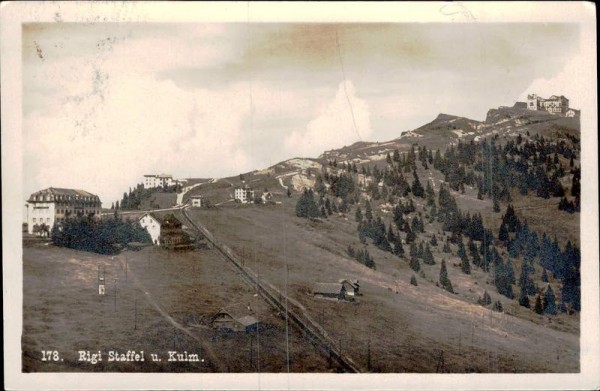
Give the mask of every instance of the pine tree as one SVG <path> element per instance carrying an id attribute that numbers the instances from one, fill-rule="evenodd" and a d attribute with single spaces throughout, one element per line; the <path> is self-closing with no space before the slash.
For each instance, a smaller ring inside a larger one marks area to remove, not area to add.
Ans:
<path id="1" fill-rule="evenodd" d="M 356 222 L 358 222 L 362 221 L 362 211 L 360 207 L 361 206 L 358 206 L 355 213 L 355 218 Z"/>
<path id="2" fill-rule="evenodd" d="M 492 310 L 493 310 L 497 312 L 503 312 L 503 308 L 501 303 L 499 300 L 495 302 L 492 308 Z"/>
<path id="3" fill-rule="evenodd" d="M 366 203 L 366 211 L 365 216 L 368 222 L 369 220 L 369 222 L 373 220 L 372 208 L 369 200 L 367 200 Z"/>
<path id="4" fill-rule="evenodd" d="M 412 275 L 410 281 L 411 285 L 418 286 L 417 280 L 415 276 L 416 275 Z"/>
<path id="5" fill-rule="evenodd" d="M 423 256 L 423 262 L 429 265 L 433 265 L 435 264 L 435 260 L 430 247 L 428 243 L 427 243 L 424 249 Z"/>
<path id="6" fill-rule="evenodd" d="M 537 314 L 542 314 L 544 310 L 542 303 L 541 296 L 542 295 L 538 294 L 535 301 L 534 310 Z"/>
<path id="7" fill-rule="evenodd" d="M 550 285 L 548 285 L 543 299 L 543 303 L 544 313 L 552 315 L 556 315 L 557 313 L 556 299 L 553 291 Z"/>
<path id="8" fill-rule="evenodd" d="M 504 242 L 508 241 L 509 237 L 508 231 L 506 226 L 504 222 L 500 226 L 498 238 L 499 240 Z"/>
<path id="9" fill-rule="evenodd" d="M 400 257 L 401 256 L 404 254 L 404 250 L 402 245 L 402 241 L 400 236 L 399 234 L 395 236 L 395 239 L 393 248 L 393 252 L 395 255 Z"/>
<path id="10" fill-rule="evenodd" d="M 544 267 L 543 272 L 541 278 L 542 281 L 544 282 L 548 282 L 548 277 L 546 269 Z"/>
<path id="11" fill-rule="evenodd" d="M 287 189 L 287 197 L 289 198 L 291 197 L 291 193 L 290 186 L 288 186 Z"/>
<path id="12" fill-rule="evenodd" d="M 437 246 L 438 244 L 438 242 L 435 234 L 433 234 L 432 239 L 431 237 L 430 244 L 433 246 Z"/>
<path id="13" fill-rule="evenodd" d="M 331 206 L 331 203 L 328 197 L 325 202 L 325 208 L 328 216 L 332 215 L 333 213 Z"/>
<path id="14" fill-rule="evenodd" d="M 481 306 L 486 306 L 490 304 L 491 304 L 492 301 L 490 296 L 486 289 L 484 292 L 483 296 L 478 299 L 478 304 L 483 305 Z"/>
<path id="15" fill-rule="evenodd" d="M 451 249 L 449 243 L 449 242 L 450 241 L 446 240 L 443 247 L 442 251 L 445 253 L 451 253 Z"/>
<path id="16" fill-rule="evenodd" d="M 410 262 L 409 265 L 411 269 L 417 272 L 420 270 L 420 264 L 418 258 L 417 258 L 413 256 L 410 258 Z"/>
<path id="17" fill-rule="evenodd" d="M 440 271 L 439 282 L 442 287 L 446 290 L 451 293 L 454 293 L 452 285 L 450 280 L 448 277 L 448 275 L 445 260 L 442 260 L 441 268 Z"/>
<path id="18" fill-rule="evenodd" d="M 457 255 L 460 257 L 461 261 L 461 270 L 466 274 L 470 274 L 471 272 L 469 259 L 468 259 L 464 245 L 464 244 L 461 239 L 459 242 Z"/>
<path id="19" fill-rule="evenodd" d="M 519 300 L 519 304 L 524 307 L 529 308 L 530 308 L 530 303 L 529 298 L 525 291 L 522 288 L 521 290 Z"/>

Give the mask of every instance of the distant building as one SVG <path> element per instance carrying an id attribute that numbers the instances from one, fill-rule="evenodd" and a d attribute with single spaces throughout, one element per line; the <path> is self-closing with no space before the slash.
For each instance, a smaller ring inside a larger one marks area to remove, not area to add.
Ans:
<path id="1" fill-rule="evenodd" d="M 359 288 L 359 281 L 357 280 L 340 279 L 338 282 L 343 285 L 344 288 L 347 296 L 358 296 L 360 295 Z"/>
<path id="2" fill-rule="evenodd" d="M 161 219 L 152 213 L 147 213 L 139 219 L 139 223 L 141 227 L 146 229 L 150 236 L 153 244 L 160 245 L 160 241 L 159 241 L 161 229 L 160 228 L 163 219 Z"/>
<path id="3" fill-rule="evenodd" d="M 153 213 L 147 213 L 139 219 L 140 225 L 147 230 L 152 240 L 153 244 L 170 249 L 186 249 L 191 247 L 192 245 L 191 241 L 182 229 L 182 223 L 172 214 L 170 214 L 160 217 Z"/>
<path id="4" fill-rule="evenodd" d="M 569 101 L 566 97 L 553 95 L 550 98 L 546 99 L 540 97 L 535 94 L 529 94 L 527 98 L 527 110 L 541 110 L 546 111 L 553 114 L 565 115 L 569 108 Z"/>
<path id="5" fill-rule="evenodd" d="M 168 187 L 176 184 L 176 182 L 171 175 L 167 174 L 151 174 L 147 175 L 144 175 L 143 181 L 143 185 L 146 189 L 150 188 L 163 187 Z"/>
<path id="6" fill-rule="evenodd" d="M 247 332 L 254 331 L 260 326 L 260 322 L 254 317 L 254 313 L 249 306 L 245 306 L 241 304 L 236 304 L 220 309 L 211 319 L 212 328 L 213 327 L 220 330 L 233 331 L 243 331 Z"/>
<path id="7" fill-rule="evenodd" d="M 202 207 L 203 205 L 203 196 L 201 195 L 195 195 L 190 197 L 192 203 L 192 207 Z"/>
<path id="8" fill-rule="evenodd" d="M 262 203 L 267 203 L 272 201 L 273 197 L 272 193 L 267 191 L 265 192 L 263 192 L 261 196 Z"/>
<path id="9" fill-rule="evenodd" d="M 241 187 L 236 187 L 234 191 L 234 196 L 235 200 L 237 200 L 242 203 L 248 203 L 253 201 L 254 199 L 255 194 L 254 190 L 246 185 L 245 185 Z"/>
<path id="10" fill-rule="evenodd" d="M 347 292 L 343 283 L 315 283 L 313 289 L 313 295 L 316 297 L 324 298 L 328 299 L 345 300 Z"/>
<path id="11" fill-rule="evenodd" d="M 162 218 L 161 229 L 159 240 L 162 247 L 173 249 L 179 249 L 190 248 L 191 242 L 188 237 L 184 232 L 182 228 L 182 223 L 172 214 L 168 214 Z"/>
<path id="12" fill-rule="evenodd" d="M 578 110 L 572 109 L 568 109 L 565 114 L 566 117 L 579 117 L 580 115 L 580 111 Z"/>
<path id="13" fill-rule="evenodd" d="M 60 223 L 71 217 L 92 215 L 99 216 L 101 211 L 101 202 L 98 196 L 83 190 L 75 189 L 55 188 L 51 187 L 31 194 L 27 202 L 28 214 L 27 212 L 28 233 L 38 233 L 42 235 L 47 235 L 56 223 Z M 41 228 L 46 227 L 47 232 Z"/>

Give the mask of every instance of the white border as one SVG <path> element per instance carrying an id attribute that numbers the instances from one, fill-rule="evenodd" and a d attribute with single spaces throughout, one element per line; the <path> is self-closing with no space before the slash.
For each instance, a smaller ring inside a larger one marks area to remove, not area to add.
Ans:
<path id="1" fill-rule="evenodd" d="M 224 3 L 161 3 L 149 2 L 123 3 L 55 2 L 51 3 L 29 2 L 14 3 L 6 2 L 1 4 L 1 58 L 2 191 L 4 334 L 4 364 L 6 389 L 138 389 L 191 388 L 214 389 L 507 389 L 599 389 L 600 383 L 598 236 L 597 94 L 595 6 L 591 3 L 576 2 L 454 3 L 393 3 L 373 2 L 331 3 L 327 2 L 309 3 L 228 2 Z M 63 22 L 381 22 L 462 23 L 525 22 L 568 22 L 581 24 L 582 51 L 588 61 L 582 73 L 589 75 L 589 84 L 578 86 L 582 92 L 582 169 L 583 173 L 581 227 L 582 263 L 581 374 L 517 374 L 489 375 L 386 374 L 382 375 L 270 374 L 225 375 L 221 374 L 89 374 L 21 374 L 22 272 L 21 222 L 24 199 L 22 192 L 21 112 L 21 22 L 55 22 L 57 12 Z"/>

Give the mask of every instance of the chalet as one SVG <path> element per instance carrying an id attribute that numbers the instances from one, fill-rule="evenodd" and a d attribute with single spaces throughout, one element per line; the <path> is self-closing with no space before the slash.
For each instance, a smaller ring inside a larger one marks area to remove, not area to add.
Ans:
<path id="1" fill-rule="evenodd" d="M 579 117 L 580 115 L 580 111 L 578 110 L 572 109 L 568 109 L 565 114 L 566 117 Z"/>
<path id="2" fill-rule="evenodd" d="M 328 299 L 339 300 L 345 300 L 347 295 L 346 289 L 342 283 L 315 283 L 313 290 L 313 294 L 315 297 Z"/>
<path id="3" fill-rule="evenodd" d="M 262 203 L 268 203 L 272 201 L 273 197 L 272 193 L 267 191 L 268 192 L 263 192 L 261 196 Z"/>
<path id="4" fill-rule="evenodd" d="M 190 197 L 192 205 L 192 207 L 202 207 L 203 205 L 203 196 L 201 195 L 195 195 Z"/>
<path id="5" fill-rule="evenodd" d="M 161 246 L 168 249 L 186 249 L 191 248 L 192 244 L 187 234 L 183 231 L 181 222 L 172 214 L 170 214 L 160 217 L 153 213 L 147 213 L 139 219 L 140 225 L 147 230 L 151 237 L 153 244 Z"/>
<path id="6" fill-rule="evenodd" d="M 161 229 L 160 227 L 162 223 L 162 219 L 152 213 L 147 213 L 141 217 L 138 221 L 141 227 L 146 229 L 148 232 L 154 245 L 160 245 L 160 241 L 159 241 Z"/>
<path id="7" fill-rule="evenodd" d="M 360 295 L 359 288 L 359 281 L 357 280 L 340 279 L 338 284 L 342 284 L 345 290 L 347 296 L 351 296 L 353 297 L 358 296 Z"/>
<path id="8" fill-rule="evenodd" d="M 181 222 L 172 214 L 164 216 L 161 224 L 159 241 L 162 247 L 169 249 L 186 249 L 191 248 L 192 244 L 187 234 L 183 231 Z"/>
<path id="9" fill-rule="evenodd" d="M 254 317 L 254 313 L 249 306 L 245 306 L 239 303 L 220 309 L 211 319 L 212 327 L 220 330 L 237 332 L 235 331 L 243 331 L 248 332 L 257 330 L 260 326 L 260 322 Z"/>

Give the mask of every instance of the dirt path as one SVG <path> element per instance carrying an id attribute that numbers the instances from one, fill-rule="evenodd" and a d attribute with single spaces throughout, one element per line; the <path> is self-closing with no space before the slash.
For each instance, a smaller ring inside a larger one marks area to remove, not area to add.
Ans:
<path id="1" fill-rule="evenodd" d="M 128 275 L 133 278 L 135 285 L 144 292 L 144 294 L 147 300 L 172 326 L 181 331 L 200 344 L 210 359 L 210 363 L 214 366 L 217 372 L 225 372 L 225 368 L 216 355 L 213 348 L 187 328 L 181 324 L 172 317 L 164 310 L 160 307 L 156 301 L 152 296 L 145 288 L 132 271 L 128 268 Z M 121 256 L 119 256 L 118 259 L 122 267 L 126 267 Z"/>

